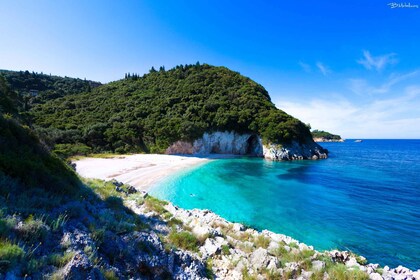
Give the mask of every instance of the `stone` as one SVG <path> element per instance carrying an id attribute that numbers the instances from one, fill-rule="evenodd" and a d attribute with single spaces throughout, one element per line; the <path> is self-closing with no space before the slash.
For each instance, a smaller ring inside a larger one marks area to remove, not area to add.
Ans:
<path id="1" fill-rule="evenodd" d="M 264 268 L 268 265 L 268 254 L 267 250 L 262 248 L 257 248 L 252 254 L 250 258 L 250 261 L 252 265 L 255 269 L 259 269 Z"/>
<path id="2" fill-rule="evenodd" d="M 372 280 L 383 280 L 382 276 L 378 273 L 371 273 L 373 274 L 369 274 L 369 279 Z"/>
<path id="3" fill-rule="evenodd" d="M 345 265 L 348 267 L 360 267 L 359 263 L 357 262 L 356 258 L 352 257 L 347 261 L 346 260 Z"/>
<path id="4" fill-rule="evenodd" d="M 92 265 L 87 256 L 84 253 L 80 252 L 75 254 L 68 264 L 63 268 L 62 274 L 62 278 L 65 279 L 83 280 L 88 279 L 94 280 L 99 279 L 105 279 L 102 274 L 98 268 Z"/>
<path id="5" fill-rule="evenodd" d="M 325 262 L 317 260 L 316 260 L 312 262 L 312 269 L 315 271 L 319 271 L 325 268 Z"/>
<path id="6" fill-rule="evenodd" d="M 234 223 L 233 226 L 233 230 L 237 232 L 244 231 L 245 229 L 244 225 L 243 225 L 239 223 Z"/>
<path id="7" fill-rule="evenodd" d="M 134 187 L 130 185 L 128 185 L 127 188 L 127 192 L 128 194 L 132 194 L 137 193 L 137 189 Z"/>
<path id="8" fill-rule="evenodd" d="M 200 251 L 203 255 L 204 259 L 205 258 L 212 256 L 217 253 L 220 253 L 221 249 L 221 244 L 214 239 L 210 238 L 207 238 L 203 246 L 201 248 L 200 246 Z"/>
<path id="9" fill-rule="evenodd" d="M 413 277 L 417 280 L 420 280 L 420 269 L 412 273 Z"/>

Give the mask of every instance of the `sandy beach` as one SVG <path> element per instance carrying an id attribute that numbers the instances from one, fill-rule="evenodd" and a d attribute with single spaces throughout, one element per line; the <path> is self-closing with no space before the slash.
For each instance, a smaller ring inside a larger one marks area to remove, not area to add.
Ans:
<path id="1" fill-rule="evenodd" d="M 153 185 L 167 176 L 183 169 L 207 162 L 210 158 L 205 158 L 189 156 L 168 155 L 156 154 L 136 154 L 134 155 L 124 155 L 113 158 L 84 158 L 75 162 L 77 173 L 86 178 L 93 178 L 107 180 L 115 179 L 124 183 L 132 185 L 138 189 L 148 191 Z"/>

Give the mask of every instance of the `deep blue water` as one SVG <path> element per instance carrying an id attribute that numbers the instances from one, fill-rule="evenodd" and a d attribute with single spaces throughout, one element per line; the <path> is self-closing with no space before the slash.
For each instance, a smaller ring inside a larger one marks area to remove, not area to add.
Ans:
<path id="1" fill-rule="evenodd" d="M 420 269 L 420 140 L 364 140 L 361 144 L 348 140 L 344 143 L 321 143 L 331 152 L 328 160 L 310 161 L 274 162 L 256 158 L 243 158 L 212 160 L 208 163 L 179 173 L 163 181 L 153 188 L 151 193 L 159 198 L 168 200 L 181 207 L 189 209 L 195 208 L 210 209 L 228 220 L 241 222 L 259 229 L 266 229 L 291 236 L 319 250 L 338 248 L 352 251 L 367 257 L 368 261 L 394 267 L 401 264 L 412 269 Z"/>

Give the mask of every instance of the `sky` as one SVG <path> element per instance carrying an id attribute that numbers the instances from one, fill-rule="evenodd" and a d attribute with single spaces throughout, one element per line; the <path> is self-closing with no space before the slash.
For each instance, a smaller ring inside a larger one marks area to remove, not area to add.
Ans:
<path id="1" fill-rule="evenodd" d="M 254 80 L 266 88 L 277 107 L 307 123 L 314 129 L 326 130 L 346 138 L 420 138 L 420 0 L 408 2 L 394 2 L 386 0 L 296 1 L 270 1 L 144 0 L 89 0 L 0 0 L 0 69 L 34 71 L 63 76 L 84 78 L 105 83 L 123 78 L 126 72 L 144 74 L 153 66 L 169 69 L 179 64 L 207 63 L 218 66 L 225 66 Z"/>

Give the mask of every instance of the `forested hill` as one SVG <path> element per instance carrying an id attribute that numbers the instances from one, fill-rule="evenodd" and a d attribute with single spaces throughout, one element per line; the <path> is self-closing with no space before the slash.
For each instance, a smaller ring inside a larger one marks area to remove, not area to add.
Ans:
<path id="1" fill-rule="evenodd" d="M 75 94 L 83 92 L 90 92 L 91 89 L 101 85 L 100 83 L 76 78 L 62 77 L 27 71 L 16 71 L 0 70 L 0 76 L 4 77 L 10 89 L 13 93 L 18 102 L 16 104 L 21 111 L 27 110 L 35 104 L 38 103 L 43 103 L 49 100 L 61 97 L 70 94 Z"/>
<path id="2" fill-rule="evenodd" d="M 63 149 L 88 149 L 95 152 L 107 151 L 120 152 L 163 152 L 169 145 L 178 140 L 192 140 L 202 136 L 204 132 L 221 131 L 251 132 L 260 134 L 264 141 L 283 143 L 294 140 L 302 142 L 312 141 L 309 129 L 301 122 L 275 107 L 265 89 L 254 81 L 224 67 L 197 64 L 182 66 L 166 71 L 162 67 L 159 72 L 153 69 L 142 77 L 126 75 L 125 79 L 110 83 L 94 89 L 88 93 L 64 96 L 33 108 L 32 113 L 34 123 L 42 128 L 42 134 Z"/>

